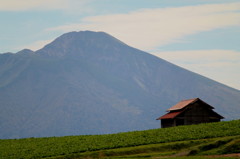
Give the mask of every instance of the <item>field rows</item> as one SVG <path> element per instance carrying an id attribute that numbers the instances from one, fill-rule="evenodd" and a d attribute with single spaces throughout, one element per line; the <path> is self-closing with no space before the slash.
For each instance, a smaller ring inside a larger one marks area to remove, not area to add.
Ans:
<path id="1" fill-rule="evenodd" d="M 37 138 L 16 139 L 0 140 L 0 159 L 10 158 L 14 159 L 16 158 L 20 159 L 21 158 L 27 159 L 28 158 L 42 158 L 49 157 L 60 156 L 89 151 L 103 150 L 119 148 L 135 146 L 144 145 L 163 143 L 178 141 L 196 140 L 201 139 L 213 138 L 229 136 L 235 136 L 240 135 L 240 120 L 233 121 L 205 124 L 196 125 L 188 126 L 182 126 L 170 128 L 148 130 L 144 131 L 139 131 L 123 133 L 116 134 L 100 135 L 71 136 L 61 137 Z"/>

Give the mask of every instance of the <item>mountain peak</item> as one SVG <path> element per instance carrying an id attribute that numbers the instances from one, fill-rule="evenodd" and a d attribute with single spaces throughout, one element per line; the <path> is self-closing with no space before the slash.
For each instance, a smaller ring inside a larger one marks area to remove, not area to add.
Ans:
<path id="1" fill-rule="evenodd" d="M 74 56 L 78 55 L 82 55 L 85 53 L 89 52 L 92 48 L 96 48 L 97 50 L 95 51 L 103 50 L 112 47 L 119 47 L 120 45 L 124 46 L 128 46 L 127 45 L 110 35 L 104 32 L 83 31 L 78 32 L 75 31 L 73 32 L 66 33 L 55 39 L 54 41 L 47 45 L 43 48 L 37 51 L 37 53 L 43 55 L 47 56 L 51 56 L 62 57 L 68 55 L 74 55 Z"/>
<path id="2" fill-rule="evenodd" d="M 19 54 L 29 54 L 35 52 L 29 49 L 24 49 L 16 53 Z"/>

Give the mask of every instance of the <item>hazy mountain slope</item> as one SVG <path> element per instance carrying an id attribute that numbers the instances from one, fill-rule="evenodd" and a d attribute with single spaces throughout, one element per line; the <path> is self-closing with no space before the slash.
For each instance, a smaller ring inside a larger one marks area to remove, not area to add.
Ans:
<path id="1" fill-rule="evenodd" d="M 0 133 L 0 138 L 7 138 L 41 136 L 60 136 L 65 135 L 88 134 L 110 133 L 124 131 L 146 129 L 159 127 L 159 121 L 155 121 L 156 118 L 165 113 L 165 110 L 180 100 L 185 99 L 199 97 L 215 107 L 217 111 L 228 119 L 234 119 L 239 118 L 240 110 L 240 91 L 231 88 L 194 73 L 188 71 L 149 54 L 130 47 L 111 36 L 102 32 L 87 32 L 73 32 L 62 35 L 54 41 L 43 48 L 35 52 L 28 50 L 24 50 L 16 54 L 4 54 L 0 55 L 0 127 L 2 131 Z"/>

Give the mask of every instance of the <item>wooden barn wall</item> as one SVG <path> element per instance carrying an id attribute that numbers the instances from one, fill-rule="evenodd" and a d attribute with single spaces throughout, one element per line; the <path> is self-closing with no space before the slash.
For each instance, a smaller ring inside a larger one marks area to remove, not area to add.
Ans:
<path id="1" fill-rule="evenodd" d="M 211 122 L 210 118 L 212 110 L 206 105 L 202 105 L 202 103 L 200 106 L 200 103 L 194 103 L 193 105 L 186 110 L 183 114 L 185 121 L 184 119 L 184 124 L 187 125 L 203 123 L 206 123 Z"/>

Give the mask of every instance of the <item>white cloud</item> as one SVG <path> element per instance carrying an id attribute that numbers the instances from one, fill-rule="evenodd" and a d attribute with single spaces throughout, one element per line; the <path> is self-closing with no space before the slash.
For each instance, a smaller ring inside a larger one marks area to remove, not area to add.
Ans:
<path id="1" fill-rule="evenodd" d="M 182 67 L 210 78 L 218 81 L 225 84 L 238 89 L 240 90 L 240 56 L 240 52 L 229 50 L 188 50 L 184 51 L 178 51 L 160 52 L 152 53 L 155 55 L 159 57 L 175 64 Z"/>
<path id="2" fill-rule="evenodd" d="M 58 9 L 69 10 L 72 8 L 78 7 L 80 8 L 84 8 L 85 4 L 92 0 L 0 0 L 0 11 L 19 11 L 34 10 L 36 9 L 41 10 Z"/>
<path id="3" fill-rule="evenodd" d="M 227 3 L 223 4 L 214 4 L 206 5 L 190 6 L 175 8 L 151 9 L 140 10 L 126 14 L 118 14 L 97 16 L 87 17 L 79 23 L 60 26 L 53 28 L 47 29 L 50 31 L 61 31 L 66 32 L 76 30 L 84 30 L 103 31 L 107 32 L 130 45 L 141 49 L 150 51 L 160 46 L 171 43 L 182 41 L 185 36 L 215 29 L 220 28 L 231 26 L 240 26 L 240 3 Z"/>

